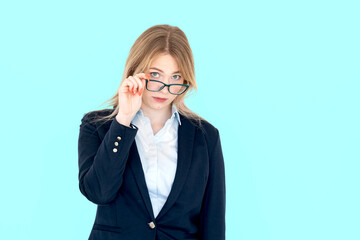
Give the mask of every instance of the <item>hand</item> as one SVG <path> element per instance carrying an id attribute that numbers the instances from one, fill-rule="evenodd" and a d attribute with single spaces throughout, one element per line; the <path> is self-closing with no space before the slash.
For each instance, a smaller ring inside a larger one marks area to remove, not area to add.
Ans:
<path id="1" fill-rule="evenodd" d="M 130 76 L 123 81 L 120 86 L 118 90 L 118 102 L 119 110 L 116 118 L 118 122 L 124 125 L 129 126 L 132 119 L 140 108 L 142 103 L 142 94 L 145 88 L 145 79 L 149 79 L 149 75 L 143 73 L 139 73 L 133 76 Z"/>

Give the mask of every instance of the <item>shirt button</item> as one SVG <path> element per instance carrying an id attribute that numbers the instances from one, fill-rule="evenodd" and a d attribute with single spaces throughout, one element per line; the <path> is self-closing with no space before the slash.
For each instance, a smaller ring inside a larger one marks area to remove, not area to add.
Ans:
<path id="1" fill-rule="evenodd" d="M 118 138 L 116 139 L 121 140 L 121 137 L 119 136 L 116 137 Z"/>
<path id="2" fill-rule="evenodd" d="M 151 222 L 149 223 L 148 224 L 151 229 L 153 229 L 155 228 L 155 226 L 154 222 Z"/>
<path id="3" fill-rule="evenodd" d="M 113 148 L 113 152 L 117 153 L 115 152 L 117 152 L 117 148 Z"/>
<path id="4" fill-rule="evenodd" d="M 120 144 L 118 142 L 114 142 L 114 145 L 117 146 Z"/>

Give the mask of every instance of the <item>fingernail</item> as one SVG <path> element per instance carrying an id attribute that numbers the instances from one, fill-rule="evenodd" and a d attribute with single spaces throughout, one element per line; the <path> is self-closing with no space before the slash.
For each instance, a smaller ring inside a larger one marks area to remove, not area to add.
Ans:
<path id="1" fill-rule="evenodd" d="M 140 89 L 139 94 L 140 97 L 143 91 L 143 89 Z"/>

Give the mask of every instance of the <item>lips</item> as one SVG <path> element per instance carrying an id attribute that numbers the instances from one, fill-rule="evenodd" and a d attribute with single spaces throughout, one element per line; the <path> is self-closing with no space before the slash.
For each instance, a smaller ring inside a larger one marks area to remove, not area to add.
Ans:
<path id="1" fill-rule="evenodd" d="M 165 98 L 153 97 L 154 100 L 158 102 L 164 102 L 168 99 L 166 98 Z"/>

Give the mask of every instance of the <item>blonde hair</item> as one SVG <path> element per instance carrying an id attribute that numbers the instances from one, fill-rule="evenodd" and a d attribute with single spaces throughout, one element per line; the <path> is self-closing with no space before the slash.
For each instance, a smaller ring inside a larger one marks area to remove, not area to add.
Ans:
<path id="1" fill-rule="evenodd" d="M 181 114 L 188 118 L 195 120 L 200 124 L 203 119 L 187 107 L 184 102 L 185 97 L 189 96 L 190 91 L 197 90 L 197 87 L 195 77 L 195 72 L 193 55 L 187 37 L 181 29 L 175 26 L 165 25 L 156 25 L 149 28 L 139 36 L 131 48 L 128 56 L 120 85 L 123 80 L 138 73 L 144 72 L 149 69 L 152 62 L 157 56 L 164 53 L 169 54 L 176 59 L 179 67 L 179 70 L 189 87 L 186 92 L 176 97 L 173 102 L 176 107 Z M 100 106 L 108 103 L 108 106 L 114 109 L 109 115 L 101 116 L 96 120 L 103 121 L 101 120 L 107 121 L 116 116 L 118 112 L 118 92 L 116 91 L 115 95 L 110 99 L 101 104 Z"/>

